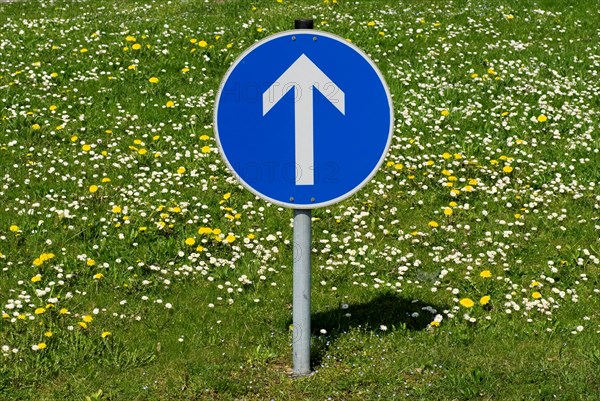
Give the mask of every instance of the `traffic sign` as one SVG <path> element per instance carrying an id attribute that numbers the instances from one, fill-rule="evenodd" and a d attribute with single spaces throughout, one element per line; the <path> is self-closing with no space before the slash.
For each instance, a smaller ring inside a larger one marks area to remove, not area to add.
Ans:
<path id="1" fill-rule="evenodd" d="M 393 113 L 391 97 L 383 76 L 366 54 L 345 39 L 329 33 L 311 30 L 295 30 L 276 34 L 259 41 L 241 54 L 226 73 L 216 98 L 214 127 L 218 145 L 225 162 L 244 186 L 255 194 L 275 204 L 296 209 L 310 209 L 330 205 L 351 196 L 369 181 L 382 163 L 390 145 L 393 128 Z"/>

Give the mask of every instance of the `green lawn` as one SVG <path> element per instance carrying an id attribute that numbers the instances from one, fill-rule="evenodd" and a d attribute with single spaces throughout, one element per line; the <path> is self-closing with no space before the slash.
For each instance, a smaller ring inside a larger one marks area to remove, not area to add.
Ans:
<path id="1" fill-rule="evenodd" d="M 82 0 L 30 1 L 0 4 L 0 396 L 0 400 L 283 400 L 600 400 L 600 386 L 600 106 L 600 3 L 559 1 L 321 1 Z M 292 212 L 254 197 L 237 183 L 220 157 L 213 134 L 213 104 L 221 80 L 237 56 L 257 40 L 293 27 L 294 18 L 314 18 L 316 28 L 347 38 L 370 55 L 384 74 L 394 99 L 395 127 L 391 150 L 376 177 L 356 195 L 334 206 L 313 210 L 313 375 L 302 379 L 291 378 Z"/>

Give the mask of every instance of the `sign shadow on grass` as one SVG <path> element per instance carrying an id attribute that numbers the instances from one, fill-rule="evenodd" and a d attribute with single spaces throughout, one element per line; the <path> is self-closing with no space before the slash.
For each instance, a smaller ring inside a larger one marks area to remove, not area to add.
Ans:
<path id="1" fill-rule="evenodd" d="M 313 348 L 311 358 L 311 366 L 316 367 L 320 365 L 329 348 L 339 336 L 349 332 L 353 329 L 362 329 L 368 331 L 375 331 L 380 335 L 385 335 L 397 331 L 419 331 L 426 330 L 437 314 L 448 308 L 443 306 L 430 304 L 417 300 L 409 299 L 393 294 L 383 294 L 367 302 L 351 304 L 343 304 L 336 308 L 313 313 L 311 326 L 313 338 L 324 335 L 322 330 L 326 330 L 327 342 L 313 341 Z"/>

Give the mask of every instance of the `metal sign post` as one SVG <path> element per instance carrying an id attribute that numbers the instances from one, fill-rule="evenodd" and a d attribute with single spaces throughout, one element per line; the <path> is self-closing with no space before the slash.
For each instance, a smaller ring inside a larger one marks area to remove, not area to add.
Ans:
<path id="1" fill-rule="evenodd" d="M 310 209 L 293 209 L 293 232 L 294 250 L 293 273 L 293 369 L 294 375 L 301 376 L 309 375 L 311 371 L 310 362 L 311 330 L 311 260 L 312 214 Z M 295 20 L 295 29 L 313 29 L 313 20 Z"/>

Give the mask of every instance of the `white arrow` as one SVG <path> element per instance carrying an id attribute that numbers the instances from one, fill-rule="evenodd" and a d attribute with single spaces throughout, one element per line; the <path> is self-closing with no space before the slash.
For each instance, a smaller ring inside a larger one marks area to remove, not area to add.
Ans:
<path id="1" fill-rule="evenodd" d="M 341 113 L 345 115 L 345 93 L 311 61 L 306 55 L 302 54 L 263 94 L 263 116 L 267 114 L 271 109 L 277 103 L 294 87 L 295 91 L 294 113 L 295 117 L 295 160 L 298 170 L 296 174 L 296 185 L 314 185 L 313 116 L 313 86 L 318 89 Z"/>

